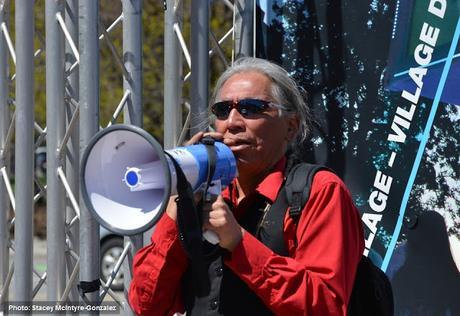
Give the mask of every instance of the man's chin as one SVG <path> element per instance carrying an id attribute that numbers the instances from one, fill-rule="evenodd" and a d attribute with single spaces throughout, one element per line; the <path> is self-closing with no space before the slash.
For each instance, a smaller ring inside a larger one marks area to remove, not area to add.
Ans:
<path id="1" fill-rule="evenodd" d="M 236 161 L 238 169 L 239 169 L 250 164 L 250 161 L 243 156 L 235 154 Z"/>

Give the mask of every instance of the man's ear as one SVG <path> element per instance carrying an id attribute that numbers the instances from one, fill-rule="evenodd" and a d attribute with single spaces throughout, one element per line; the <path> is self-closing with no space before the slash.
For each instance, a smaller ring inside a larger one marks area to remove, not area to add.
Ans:
<path id="1" fill-rule="evenodd" d="M 286 117 L 287 121 L 288 127 L 286 138 L 287 141 L 290 142 L 297 136 L 300 126 L 300 119 L 298 115 L 294 115 Z"/>

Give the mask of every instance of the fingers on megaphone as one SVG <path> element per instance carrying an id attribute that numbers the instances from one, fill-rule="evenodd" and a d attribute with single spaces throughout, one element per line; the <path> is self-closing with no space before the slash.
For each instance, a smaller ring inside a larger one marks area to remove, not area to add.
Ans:
<path id="1" fill-rule="evenodd" d="M 207 193 L 207 197 L 204 201 L 202 209 L 202 217 L 203 225 L 207 224 L 209 223 L 209 219 L 210 213 L 213 209 L 213 205 L 214 203 L 217 199 L 218 195 L 208 194 Z"/>
<path id="2" fill-rule="evenodd" d="M 177 220 L 177 201 L 178 195 L 174 195 L 170 197 L 166 210 L 167 215 L 172 219 L 175 221 Z M 199 191 L 194 194 L 195 203 L 199 203 L 202 199 L 203 193 Z M 207 204 L 209 203 L 203 203 L 203 209 Z"/>
<path id="3" fill-rule="evenodd" d="M 224 135 L 222 133 L 216 132 L 208 132 L 204 133 L 203 137 L 210 137 L 216 140 L 221 141 L 223 140 Z"/>
<path id="4" fill-rule="evenodd" d="M 213 201 L 209 203 L 205 203 L 203 207 L 203 223 L 207 225 L 212 225 L 205 228 L 217 228 L 222 226 L 226 224 L 228 216 L 231 211 L 228 206 L 225 202 L 221 195 L 217 195 L 219 196 L 215 196 Z"/>
<path id="5" fill-rule="evenodd" d="M 210 137 L 216 140 L 223 140 L 223 135 L 222 133 L 214 132 L 205 132 L 201 131 L 192 136 L 187 142 L 185 142 L 184 146 L 188 146 L 199 143 L 203 137 Z"/>
<path id="6" fill-rule="evenodd" d="M 207 194 L 203 204 L 203 212 L 202 216 L 203 224 L 202 230 L 203 228 L 203 238 L 210 243 L 214 245 L 216 245 L 220 243 L 220 239 L 216 232 L 215 232 L 211 230 L 213 227 L 209 222 L 210 213 L 213 209 L 213 205 L 216 200 L 217 200 L 218 196 L 219 195 L 211 194 Z"/>
<path id="7" fill-rule="evenodd" d="M 201 131 L 192 136 L 189 140 L 184 143 L 184 146 L 189 146 L 197 143 L 203 138 L 204 134 L 205 133 Z"/>

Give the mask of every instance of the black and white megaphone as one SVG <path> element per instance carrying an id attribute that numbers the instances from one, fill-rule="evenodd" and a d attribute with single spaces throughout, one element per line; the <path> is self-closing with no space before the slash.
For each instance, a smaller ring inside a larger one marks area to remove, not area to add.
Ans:
<path id="1" fill-rule="evenodd" d="M 117 124 L 100 131 L 92 138 L 83 155 L 81 165 L 81 189 L 83 198 L 89 210 L 100 224 L 112 232 L 124 235 L 132 235 L 141 233 L 152 227 L 161 217 L 168 203 L 170 195 L 176 194 L 176 171 L 171 159 L 177 162 L 194 191 L 199 190 L 205 185 L 208 180 L 208 157 L 207 150 L 203 144 L 180 147 L 165 152 L 161 146 L 152 136 L 137 126 Z M 227 187 L 237 173 L 236 161 L 229 147 L 220 142 L 215 142 L 215 165 L 212 181 L 218 182 L 221 188 Z"/>

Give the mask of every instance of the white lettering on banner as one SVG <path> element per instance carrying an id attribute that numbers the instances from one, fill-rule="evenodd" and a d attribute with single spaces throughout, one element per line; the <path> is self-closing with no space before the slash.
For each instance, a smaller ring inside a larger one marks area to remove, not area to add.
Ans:
<path id="1" fill-rule="evenodd" d="M 387 138 L 388 141 L 405 144 L 407 131 L 409 130 L 416 110 L 423 85 L 423 81 L 424 77 L 427 73 L 428 69 L 423 67 L 430 63 L 440 33 L 440 29 L 424 22 L 421 28 L 419 37 L 420 43 L 415 47 L 413 55 L 418 67 L 413 67 L 409 69 L 409 75 L 415 85 L 412 91 L 402 90 L 401 97 L 411 103 L 410 108 L 406 108 L 398 106 L 390 127 L 391 130 Z M 372 191 L 369 196 L 368 202 L 370 209 L 375 213 L 369 212 L 362 213 L 362 220 L 364 224 L 370 232 L 365 241 L 365 246 L 364 255 L 367 256 L 371 248 L 380 223 L 387 206 L 387 202 L 391 189 L 393 178 L 385 174 L 381 170 L 376 170 Z M 428 12 L 443 20 L 447 5 L 447 0 L 431 0 L 428 7 Z M 388 167 L 392 168 L 396 156 L 396 152 L 391 152 L 389 156 Z"/>
<path id="2" fill-rule="evenodd" d="M 431 0 L 429 6 L 428 11 L 433 14 L 437 16 L 442 19 L 443 19 L 446 9 L 447 1 L 445 0 Z"/>
<path id="3" fill-rule="evenodd" d="M 412 100 L 407 98 L 406 95 L 409 94 L 407 91 L 403 91 L 403 93 L 402 97 L 413 103 L 418 103 L 418 98 L 420 94 L 420 89 L 422 88 L 423 84 L 423 78 L 427 72 L 427 68 L 410 68 L 409 73 L 410 76 L 412 80 L 416 83 L 417 87 L 417 93 L 416 99 Z"/>
<path id="4" fill-rule="evenodd" d="M 379 213 L 383 211 L 386 207 L 386 203 L 388 196 L 379 191 L 372 191 L 372 192 L 369 199 L 369 204 L 372 210 Z"/>

